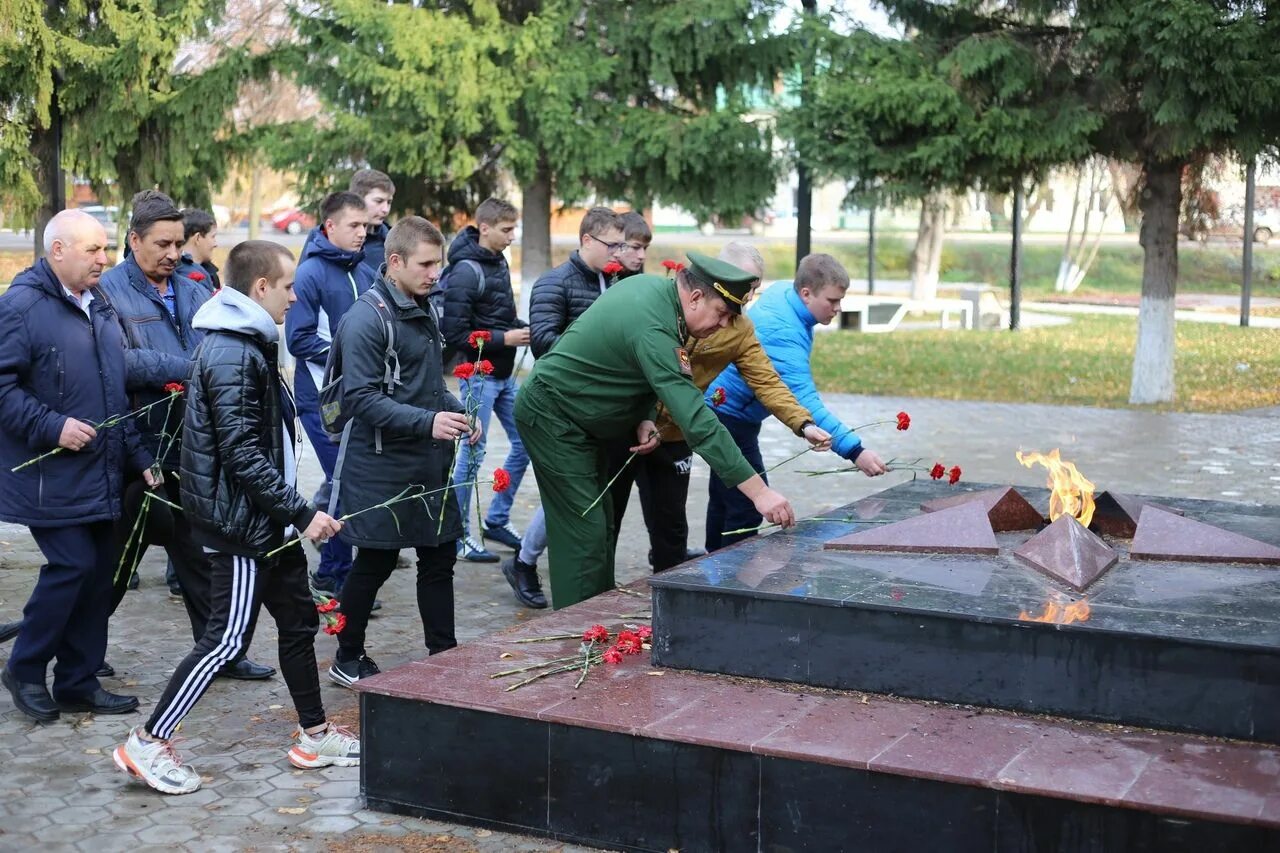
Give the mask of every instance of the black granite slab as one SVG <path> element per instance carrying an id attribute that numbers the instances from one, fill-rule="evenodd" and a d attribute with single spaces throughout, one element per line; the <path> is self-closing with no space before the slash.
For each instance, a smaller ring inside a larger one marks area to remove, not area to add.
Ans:
<path id="1" fill-rule="evenodd" d="M 658 665 L 1045 713 L 1280 743 L 1280 569 L 1269 566 L 1129 561 L 1128 540 L 1105 537 L 1121 558 L 1084 596 L 1018 562 L 1012 553 L 1031 533 L 999 533 L 999 556 L 823 552 L 822 543 L 861 527 L 837 520 L 801 523 L 794 531 L 758 537 L 654 577 L 654 660 Z M 1151 496 L 1197 519 L 1280 546 L 1280 508 Z M 917 480 L 824 515 L 894 521 L 918 515 L 922 501 L 956 492 L 944 485 Z M 1091 609 L 1087 620 L 1064 625 L 1021 621 L 1020 614 L 1039 614 L 1046 602 L 1072 603 L 1085 597 Z M 1046 489 L 1018 488 L 1037 509 L 1047 509 Z"/>

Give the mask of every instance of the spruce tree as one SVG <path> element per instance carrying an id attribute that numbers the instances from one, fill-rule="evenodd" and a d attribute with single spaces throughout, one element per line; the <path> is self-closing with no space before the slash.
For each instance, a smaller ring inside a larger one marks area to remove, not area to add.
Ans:
<path id="1" fill-rule="evenodd" d="M 1210 154 L 1233 151 L 1248 157 L 1280 140 L 1280 99 L 1272 55 L 1279 25 L 1270 3 L 1235 0 L 1094 0 L 1090 2 L 958 0 L 882 0 L 882 4 L 912 37 L 889 40 L 860 31 L 823 37 L 820 58 L 825 67 L 805 105 L 789 119 L 815 167 L 852 180 L 863 190 L 881 181 L 889 194 L 917 196 L 931 189 L 980 185 L 999 192 L 1058 163 L 1078 162 L 1094 153 L 1142 165 L 1138 200 L 1143 214 L 1140 239 L 1144 252 L 1143 292 L 1130 400 L 1134 403 L 1166 403 L 1174 397 L 1173 302 L 1177 277 L 1177 230 L 1183 172 Z"/>

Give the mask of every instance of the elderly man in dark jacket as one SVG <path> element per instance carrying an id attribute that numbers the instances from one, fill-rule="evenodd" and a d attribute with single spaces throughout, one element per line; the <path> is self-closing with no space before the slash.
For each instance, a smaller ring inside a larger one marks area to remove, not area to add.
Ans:
<path id="1" fill-rule="evenodd" d="M 365 631 L 375 594 L 394 570 L 400 549 L 411 547 L 417 552 L 417 597 L 426 646 L 432 654 L 454 647 L 453 570 L 461 528 L 457 504 L 447 481 L 456 441 L 467 440 L 474 444 L 482 434 L 478 422 L 471 426 L 461 404 L 445 387 L 441 355 L 441 335 L 427 296 L 439 277 L 444 241 L 438 229 L 420 216 L 402 218 L 388 234 L 386 273 L 348 312 L 335 335 L 333 367 L 341 366 L 342 410 L 352 419 L 343 437 L 335 491 L 346 513 L 352 515 L 342 533 L 343 539 L 359 549 L 344 590 L 342 610 L 347 620 L 329 676 L 335 683 L 348 687 L 380 670 L 365 654 Z M 403 494 L 407 486 L 419 496 L 378 508 Z M 388 364 L 388 331 L 395 354 Z"/>
<path id="2" fill-rule="evenodd" d="M 490 197 L 475 210 L 476 225 L 464 228 L 449 247 L 450 271 L 444 296 L 443 331 L 446 342 L 471 363 L 481 355 L 492 364 L 492 374 L 459 380 L 462 399 L 473 398 L 470 404 L 487 438 L 491 417 L 496 415 L 508 437 L 511 446 L 503 466 L 510 476 L 510 487 L 491 502 L 478 535 L 518 550 L 521 536 L 509 521 L 515 494 L 530 463 L 515 425 L 514 407 L 518 384 L 514 375 L 516 349 L 529 343 L 528 325 L 518 318 L 508 264 L 503 253 L 512 242 L 519 217 L 517 209 L 506 201 Z M 457 496 L 462 517 L 463 536 L 459 543 L 459 557 L 475 562 L 497 562 L 497 557 L 470 535 L 468 516 L 470 489 L 459 489 Z M 483 439 L 473 447 L 462 446 L 455 470 L 455 484 L 473 480 L 485 457 L 485 443 Z M 492 338 L 477 348 L 472 339 L 472 332 L 488 332 Z"/>
<path id="3" fill-rule="evenodd" d="M 183 214 L 167 195 L 152 189 L 134 195 L 128 239 L 132 254 L 125 261 L 102 276 L 101 290 L 114 308 L 126 335 L 128 383 L 135 407 L 155 402 L 170 396 L 165 386 L 186 381 L 203 332 L 193 326 L 193 317 L 212 295 L 206 287 L 176 273 L 185 232 Z M 166 549 L 175 571 L 195 640 L 204 634 L 210 611 L 210 569 L 207 557 L 192 538 L 187 513 L 173 512 L 173 531 Z M 144 441 L 164 472 L 176 472 L 181 452 L 184 402 L 180 396 L 150 410 L 139 423 Z M 264 679 L 276 671 L 241 657 L 227 666 L 222 675 L 244 679 Z M 112 609 L 123 597 L 123 583 L 145 554 L 145 548 L 130 548 L 133 563 L 117 580 Z M 183 505 L 177 477 L 165 477 L 165 500 Z M 147 512 L 164 511 L 154 507 Z"/>
<path id="4" fill-rule="evenodd" d="M 263 603 L 277 622 L 280 664 L 299 718 L 298 741 L 287 753 L 295 767 L 353 766 L 359 763 L 359 741 L 347 730 L 327 722 L 321 698 L 314 644 L 318 618 L 308 585 L 306 559 L 297 545 L 272 555 L 295 530 L 316 541 L 337 534 L 342 523 L 311 508 L 296 489 L 296 468 L 301 438 L 292 396 L 278 370 L 278 326 L 293 299 L 294 260 L 286 248 L 264 241 L 245 241 L 231 251 L 226 270 L 227 284 L 196 315 L 195 326 L 207 332 L 192 373 L 185 422 L 187 437 L 181 456 L 182 491 L 196 540 L 211 553 L 213 610 L 205 633 L 177 667 L 145 727 L 136 727 L 112 755 L 118 767 L 165 794 L 185 794 L 200 787 L 200 774 L 180 760 L 170 741 L 179 724 L 204 694 L 218 670 L 239 653 Z"/>
<path id="5" fill-rule="evenodd" d="M 22 626 L 2 677 L 18 709 L 42 723 L 58 719 L 60 709 L 118 715 L 136 709 L 138 699 L 106 692 L 95 675 L 105 655 L 111 581 L 120 554 L 113 538 L 113 521 L 120 516 L 126 470 L 156 486 L 152 457 L 141 444 L 131 417 L 108 426 L 108 420 L 131 412 L 125 391 L 125 362 L 122 336 L 112 309 L 96 289 L 106 261 L 104 229 L 88 214 L 72 210 L 55 215 L 45 230 L 46 258 L 20 273 L 0 300 L 0 520 L 27 525 L 47 560 L 24 610 Z M 46 686 L 47 666 L 55 659 L 52 697 Z"/>

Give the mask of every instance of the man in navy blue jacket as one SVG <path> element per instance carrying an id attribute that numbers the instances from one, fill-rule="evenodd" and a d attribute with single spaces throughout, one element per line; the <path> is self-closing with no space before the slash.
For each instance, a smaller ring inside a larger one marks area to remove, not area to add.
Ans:
<path id="1" fill-rule="evenodd" d="M 0 300 L 0 520 L 27 525 L 47 560 L 24 610 L 24 618 L 12 653 L 0 677 L 20 711 L 43 723 L 58 719 L 61 710 L 121 715 L 137 708 L 137 697 L 116 695 L 103 689 L 95 673 L 104 660 L 111 585 L 119 556 L 112 523 L 121 514 L 125 471 L 142 476 L 149 487 L 160 484 L 151 468 L 154 460 L 140 442 L 132 418 L 107 427 L 105 421 L 132 411 L 126 396 L 126 368 L 122 335 L 113 311 L 96 288 L 106 262 L 106 235 L 101 225 L 83 211 L 69 210 L 55 216 L 44 231 L 46 258 L 20 273 Z M 46 685 L 48 664 L 55 659 L 52 696 Z"/>
<path id="2" fill-rule="evenodd" d="M 128 237 L 131 254 L 123 263 L 102 274 L 101 291 L 113 308 L 125 334 L 128 390 L 134 408 L 170 398 L 166 385 L 186 382 L 203 333 L 192 327 L 193 315 L 211 297 L 208 288 L 176 273 L 185 234 L 182 213 L 165 193 L 148 189 L 134 196 Z M 173 512 L 173 534 L 166 550 L 173 564 L 196 639 L 203 636 L 210 613 L 210 568 L 207 557 L 191 536 L 190 525 L 182 512 Z M 162 470 L 171 475 L 178 469 L 181 452 L 181 428 L 186 404 L 177 396 L 141 415 L 137 422 L 144 442 Z M 268 679 L 275 671 L 242 658 L 229 665 L 221 674 L 240 679 Z M 165 500 L 181 506 L 179 478 L 165 477 Z M 139 547 L 133 555 L 135 564 L 121 575 L 130 575 L 145 552 Z M 114 600 L 117 605 L 123 593 L 118 588 Z"/>
<path id="3" fill-rule="evenodd" d="M 319 409 L 319 391 L 334 331 L 347 311 L 376 278 L 372 269 L 362 262 L 369 218 L 363 198 L 351 192 L 336 192 L 325 198 L 321 206 L 321 223 L 310 236 L 297 269 L 294 288 L 297 300 L 284 319 L 288 350 L 297 360 L 294 383 L 297 406 L 302 425 L 326 475 L 326 484 L 330 489 L 340 446 L 324 431 Z M 352 548 L 336 537 L 323 544 L 315 582 L 318 588 L 338 593 L 352 566 Z"/>
<path id="4" fill-rule="evenodd" d="M 760 342 L 778 374 L 802 406 L 809 410 L 818 427 L 830 434 L 834 452 L 855 464 L 866 476 L 878 476 L 888 470 L 877 454 L 864 448 L 858 435 L 823 405 L 809 367 L 815 326 L 833 320 L 851 280 L 842 266 L 829 254 L 811 254 L 800 261 L 794 282 L 777 282 L 762 293 L 747 311 Z M 763 476 L 764 468 L 759 443 L 760 424 L 769 414 L 733 364 L 709 384 L 705 398 L 753 467 Z M 706 522 L 706 550 L 713 551 L 755 534 L 727 534 L 723 531 L 757 527 L 762 517 L 737 489 L 728 488 L 712 471 Z M 723 390 L 723 402 L 715 400 Z"/>

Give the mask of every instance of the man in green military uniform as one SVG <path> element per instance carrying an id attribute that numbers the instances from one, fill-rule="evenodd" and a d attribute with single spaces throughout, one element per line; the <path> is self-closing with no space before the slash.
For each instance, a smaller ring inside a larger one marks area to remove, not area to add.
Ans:
<path id="1" fill-rule="evenodd" d="M 536 363 L 529 380 L 518 393 L 515 414 L 519 430 L 534 467 L 547 519 L 553 604 L 558 610 L 614 587 L 614 550 L 617 539 L 609 496 L 592 506 L 607 484 L 607 445 L 635 434 L 634 452 L 648 453 L 661 441 L 655 424 L 656 404 L 661 402 L 696 453 L 703 457 L 723 481 L 737 487 L 769 522 L 791 527 L 795 515 L 787 499 L 765 484 L 706 405 L 692 379 L 692 370 L 684 343 L 690 337 L 702 339 L 729 325 L 740 312 L 755 276 L 719 259 L 690 251 L 689 265 L 672 280 L 650 275 L 633 276 L 609 288 Z"/>

